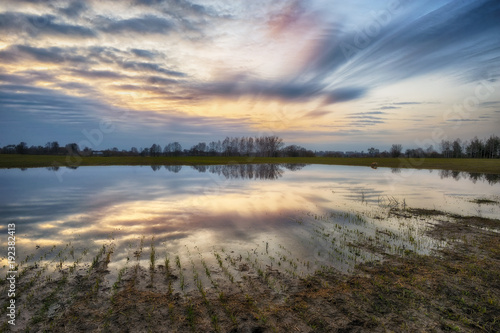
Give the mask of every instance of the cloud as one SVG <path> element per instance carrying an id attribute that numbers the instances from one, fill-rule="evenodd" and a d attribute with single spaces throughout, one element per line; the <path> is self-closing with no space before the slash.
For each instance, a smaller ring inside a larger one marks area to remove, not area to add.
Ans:
<path id="1" fill-rule="evenodd" d="M 237 98 L 243 96 L 252 96 L 262 98 L 280 98 L 290 100 L 310 99 L 310 98 L 318 95 L 321 91 L 321 87 L 312 85 L 296 84 L 292 82 L 279 82 L 251 79 L 243 76 L 230 77 L 223 81 L 212 82 L 192 85 L 194 94 L 199 94 L 210 97 L 213 96 L 221 96 Z"/>
<path id="2" fill-rule="evenodd" d="M 139 49 L 132 49 L 131 52 L 138 57 L 146 58 L 151 59 L 155 57 L 156 55 L 155 53 L 147 50 Z"/>
<path id="3" fill-rule="evenodd" d="M 380 110 L 395 109 L 399 109 L 402 107 L 388 106 L 384 106 L 379 108 Z"/>
<path id="4" fill-rule="evenodd" d="M 349 126 L 357 127 L 361 126 L 361 127 L 385 123 L 386 119 L 381 116 L 387 113 L 380 111 L 372 111 L 370 112 L 359 112 L 350 114 L 345 117 L 349 122 Z"/>
<path id="5" fill-rule="evenodd" d="M 71 72 L 78 75 L 77 76 L 88 78 L 111 78 L 109 79 L 127 78 L 127 76 L 123 74 L 117 72 L 106 70 L 81 70 L 75 69 Z"/>
<path id="6" fill-rule="evenodd" d="M 75 49 L 66 49 L 57 47 L 39 48 L 26 45 L 13 45 L 4 50 L 0 51 L 0 58 L 8 62 L 23 62 L 26 57 L 45 63 L 50 63 L 59 64 L 65 62 L 85 63 L 89 63 L 88 58 L 77 54 Z"/>
<path id="7" fill-rule="evenodd" d="M 229 119 L 218 117 L 187 115 L 176 110 L 163 110 L 159 112 L 143 110 L 133 111 L 112 106 L 98 100 L 92 94 L 87 97 L 71 96 L 57 90 L 18 84 L 2 84 L 0 88 L 0 104 L 2 108 L 0 115 L 0 132 L 14 142 L 26 141 L 31 144 L 55 140 L 70 142 L 78 142 L 88 139 L 82 134 L 82 130 L 90 131 L 95 128 L 99 128 L 99 122 L 103 120 L 111 121 L 116 129 L 112 134 L 108 134 L 102 148 L 109 148 L 114 146 L 127 148 L 157 141 L 159 137 L 164 138 L 168 134 L 172 141 L 194 143 L 204 141 L 215 132 L 221 135 L 237 136 L 256 125 L 247 117 L 242 117 L 235 119 Z M 131 131 L 135 133 L 141 133 L 139 137 L 130 135 Z M 74 88 L 88 88 L 75 86 Z"/>
<path id="8" fill-rule="evenodd" d="M 396 100 L 383 86 L 428 74 L 446 77 L 461 84 L 482 77 L 494 83 L 500 63 L 499 51 L 500 39 L 500 2 L 492 0 L 462 1 L 437 0 L 433 2 L 401 1 L 398 9 L 389 13 L 387 3 L 366 1 L 366 7 L 299 0 L 269 3 L 255 2 L 232 2 L 222 4 L 210 1 L 200 5 L 187 0 L 134 0 L 124 3 L 118 1 L 110 13 L 109 7 L 98 2 L 71 1 L 31 1 L 10 1 L 9 6 L 17 11 L 0 12 L 0 32 L 5 38 L 0 50 L 0 81 L 23 88 L 19 91 L 9 90 L 14 96 L 2 96 L 9 110 L 26 116 L 24 109 L 63 115 L 61 103 L 71 110 L 70 103 L 90 102 L 71 95 L 93 97 L 95 102 L 109 100 L 109 104 L 79 109 L 79 115 L 112 114 L 111 104 L 134 99 L 134 108 L 153 106 L 155 111 L 137 110 L 138 118 L 126 126 L 135 133 L 151 127 L 158 128 L 162 126 L 178 133 L 184 130 L 200 137 L 200 133 L 230 132 L 236 127 L 240 133 L 251 133 L 258 126 L 247 117 L 256 105 L 263 108 L 252 119 L 262 119 L 264 113 L 279 109 L 298 124 L 300 117 L 304 118 L 302 130 L 315 120 L 333 121 L 337 114 L 326 117 L 336 103 L 346 103 L 341 109 L 350 107 L 347 102 L 358 101 L 359 111 L 373 110 L 348 114 L 340 126 L 367 126 L 388 120 L 392 110 L 401 109 L 398 115 L 416 111 L 411 106 L 421 104 L 424 112 L 431 97 L 398 89 Z M 189 117 L 181 113 L 201 113 L 206 102 L 208 112 L 228 114 L 227 101 L 235 105 L 232 117 L 241 119 L 242 127 L 221 118 L 195 119 L 196 125 L 187 125 Z M 498 104 L 480 104 L 484 114 L 498 110 Z M 38 84 L 55 90 L 28 90 L 27 86 Z M 382 10 L 389 14 L 386 21 L 377 16 Z M 442 98 L 450 98 L 452 89 L 447 89 Z M 211 124 L 201 132 L 203 120 Z M 49 98 L 54 98 L 54 109 L 50 107 Z M 397 121 L 407 121 L 399 116 Z"/>
<path id="9" fill-rule="evenodd" d="M 366 88 L 354 87 L 347 88 L 339 88 L 327 93 L 327 98 L 326 103 L 330 104 L 335 103 L 344 102 L 352 100 L 358 99 L 364 96 L 366 92 Z"/>
<path id="10" fill-rule="evenodd" d="M 357 114 L 359 115 L 351 115 L 347 116 L 347 118 L 354 119 L 367 119 L 378 120 L 382 120 L 383 118 L 375 116 L 366 115 L 362 114 Z"/>
<path id="11" fill-rule="evenodd" d="M 443 70 L 453 70 L 454 74 L 466 78 L 465 74 L 468 70 L 483 71 L 483 64 L 491 68 L 500 67 L 500 58 L 494 56 L 498 51 L 500 40 L 500 30 L 498 22 L 500 15 L 500 2 L 492 0 L 484 0 L 472 2 L 447 3 L 432 7 L 423 5 L 419 6 L 415 4 L 404 6 L 395 14 L 387 14 L 391 18 L 383 25 L 372 18 L 354 28 L 349 27 L 347 22 L 339 21 L 332 23 L 324 36 L 317 44 L 301 73 L 305 77 L 312 77 L 314 82 L 332 81 L 338 86 L 363 86 L 366 92 L 373 88 L 405 79 Z M 375 25 L 379 28 L 375 32 L 367 30 Z M 359 95 L 353 94 L 353 98 L 365 95 L 361 92 Z M 351 94 L 346 94 L 347 101 Z"/>
<path id="12" fill-rule="evenodd" d="M 25 85 L 1 84 L 0 101 L 4 112 L 11 112 L 19 115 L 21 111 L 31 113 L 32 120 L 47 122 L 63 123 L 68 122 L 78 122 L 92 119 L 92 116 L 98 109 L 104 106 L 97 101 L 83 99 L 79 97 L 69 96 L 55 90 Z M 94 111 L 90 112 L 92 108 Z"/>
<path id="13" fill-rule="evenodd" d="M 34 15 L 15 12 L 4 12 L 0 14 L 0 31 L 6 33 L 18 34 L 25 33 L 33 37 L 46 35 L 47 36 L 61 36 L 87 38 L 96 37 L 96 32 L 86 27 L 59 22 L 56 16 L 47 14 L 48 15 Z"/>
<path id="14" fill-rule="evenodd" d="M 28 77 L 18 75 L 8 74 L 0 74 L 0 81 L 15 85 L 21 85 L 33 83 L 33 80 Z"/>
<path id="15" fill-rule="evenodd" d="M 158 76 L 150 76 L 146 78 L 146 82 L 150 84 L 157 85 L 168 85 L 178 83 L 178 81 L 173 79 L 165 78 Z"/>
<path id="16" fill-rule="evenodd" d="M 380 111 L 370 111 L 369 112 L 355 113 L 352 114 L 386 114 L 386 112 Z"/>
<path id="17" fill-rule="evenodd" d="M 315 111 L 311 111 L 302 116 L 301 118 L 318 118 L 322 117 L 331 113 L 332 112 L 328 111 L 314 110 Z"/>
<path id="18" fill-rule="evenodd" d="M 350 115 L 379 115 L 386 114 L 386 112 L 380 111 L 370 111 L 366 112 L 362 112 L 352 113 Z"/>
<path id="19" fill-rule="evenodd" d="M 152 15 L 146 15 L 146 16 L 121 20 L 114 20 L 106 19 L 99 28 L 102 31 L 114 34 L 132 33 L 147 34 L 165 34 L 170 32 L 175 29 L 175 24 L 164 18 Z"/>
<path id="20" fill-rule="evenodd" d="M 479 104 L 480 107 L 485 108 L 495 108 L 500 107 L 500 101 L 491 101 L 487 102 L 483 102 Z"/>
<path id="21" fill-rule="evenodd" d="M 154 63 L 138 62 L 128 61 L 124 61 L 126 62 L 119 62 L 120 66 L 124 69 L 132 69 L 138 71 L 142 71 L 162 73 L 170 76 L 181 77 L 185 77 L 186 75 L 187 74 L 181 72 L 167 69 L 159 65 Z"/>
<path id="22" fill-rule="evenodd" d="M 71 1 L 67 7 L 61 8 L 60 7 L 59 12 L 71 18 L 77 17 L 78 16 L 87 10 L 87 5 L 85 2 L 81 1 Z"/>
<path id="23" fill-rule="evenodd" d="M 472 119 L 468 118 L 462 119 L 463 118 L 459 118 L 457 119 L 448 119 L 445 121 L 452 122 L 477 122 L 480 120 L 478 119 Z"/>
<path id="24" fill-rule="evenodd" d="M 322 85 L 316 82 L 300 83 L 293 80 L 288 82 L 267 81 L 254 79 L 243 76 L 234 76 L 221 81 L 192 85 L 193 90 L 193 94 L 199 95 L 207 97 L 222 96 L 232 98 L 237 98 L 243 96 L 249 96 L 260 99 L 278 99 L 290 102 L 306 102 L 315 98 L 321 98 L 325 100 L 325 104 L 330 104 L 343 102 L 360 98 L 365 94 L 365 89 L 354 87 L 332 89 L 327 89 Z"/>

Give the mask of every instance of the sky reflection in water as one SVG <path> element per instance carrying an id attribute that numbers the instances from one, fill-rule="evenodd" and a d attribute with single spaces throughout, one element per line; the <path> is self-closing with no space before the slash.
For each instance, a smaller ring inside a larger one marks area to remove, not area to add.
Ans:
<path id="1" fill-rule="evenodd" d="M 479 205 L 470 201 L 478 197 L 499 200 L 500 184 L 491 179 L 440 171 L 373 169 L 365 167 L 305 165 L 235 165 L 231 166 L 200 166 L 130 167 L 126 166 L 82 167 L 75 170 L 63 169 L 52 171 L 42 168 L 21 171 L 17 169 L 0 170 L 0 178 L 4 189 L 0 195 L 0 215 L 5 224 L 16 222 L 18 257 L 23 258 L 34 251 L 37 245 L 43 248 L 71 243 L 78 248 L 98 248 L 104 243 L 113 241 L 116 247 L 115 262 L 123 262 L 130 253 L 126 250 L 143 235 L 147 240 L 154 236 L 156 244 L 164 244 L 169 252 L 178 253 L 183 245 L 196 246 L 202 252 L 209 252 L 214 246 L 251 251 L 268 243 L 294 249 L 299 257 L 315 260 L 310 248 L 315 249 L 316 244 L 301 221 L 329 215 L 330 222 L 349 223 L 339 215 L 346 212 L 369 215 L 382 211 L 388 200 L 393 198 L 411 207 L 436 209 L 465 215 L 500 216 L 500 205 Z M 314 225 L 323 229 L 319 218 Z"/>

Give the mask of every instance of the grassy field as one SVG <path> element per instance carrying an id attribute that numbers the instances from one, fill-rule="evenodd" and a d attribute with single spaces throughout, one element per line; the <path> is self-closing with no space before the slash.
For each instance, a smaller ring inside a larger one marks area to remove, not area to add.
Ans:
<path id="1" fill-rule="evenodd" d="M 438 158 L 411 159 L 405 158 L 341 158 L 319 157 L 274 158 L 256 157 L 195 157 L 191 156 L 175 157 L 142 157 L 138 156 L 112 157 L 78 157 L 47 155 L 12 155 L 0 155 L 0 168 L 25 168 L 59 166 L 96 166 L 119 165 L 213 165 L 230 164 L 293 163 L 362 166 L 369 167 L 372 162 L 377 162 L 379 167 L 428 169 L 439 169 L 480 173 L 500 174 L 500 159 L 460 159 Z"/>

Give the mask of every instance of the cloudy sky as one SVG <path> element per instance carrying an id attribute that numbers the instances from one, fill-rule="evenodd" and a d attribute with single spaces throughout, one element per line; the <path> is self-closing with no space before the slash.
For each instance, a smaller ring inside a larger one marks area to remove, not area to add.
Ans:
<path id="1" fill-rule="evenodd" d="M 47 141 L 76 142 L 94 149 L 142 147 L 179 141 L 185 149 L 198 142 L 222 139 L 226 136 L 279 135 L 289 144 L 298 144 L 312 149 L 347 150 L 388 149 L 392 143 L 401 143 L 406 148 L 438 144 L 443 139 L 487 137 L 500 131 L 500 2 L 496 0 L 445 1 L 441 0 L 338 1 L 332 0 L 230 1 L 196 0 L 66 1 L 5 1 L 0 3 L 0 146 L 25 141 L 30 145 L 44 145 Z"/>

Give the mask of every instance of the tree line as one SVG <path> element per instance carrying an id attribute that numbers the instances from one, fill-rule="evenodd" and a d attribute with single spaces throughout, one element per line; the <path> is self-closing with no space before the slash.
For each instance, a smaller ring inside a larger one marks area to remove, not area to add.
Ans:
<path id="1" fill-rule="evenodd" d="M 442 140 L 438 148 L 441 152 L 437 151 L 433 146 L 403 150 L 403 145 L 394 143 L 389 150 L 381 151 L 373 147 L 365 151 L 358 152 L 318 151 L 314 152 L 298 145 L 285 145 L 283 139 L 276 136 L 244 137 L 227 137 L 223 140 L 213 141 L 208 143 L 200 142 L 185 150 L 179 142 L 172 142 L 162 146 L 156 143 L 146 148 L 139 148 L 133 147 L 129 150 L 120 150 L 116 148 L 101 150 L 93 150 L 87 147 L 80 147 L 75 143 L 70 143 L 63 146 L 56 141 L 47 142 L 45 146 L 29 146 L 24 142 L 14 145 L 8 145 L 0 148 L 0 153 L 5 154 L 61 155 L 100 156 L 150 156 L 154 157 L 163 156 L 240 156 L 271 157 L 312 157 L 316 156 L 337 157 L 398 157 L 419 158 L 426 157 L 465 158 L 500 158 L 500 138 L 494 135 L 482 140 L 475 137 L 469 141 L 463 141 L 459 139 L 452 140 Z"/>
<path id="2" fill-rule="evenodd" d="M 303 147 L 295 145 L 285 145 L 283 139 L 277 136 L 261 136 L 259 137 L 227 137 L 223 140 L 213 141 L 208 143 L 202 142 L 198 143 L 187 149 L 183 149 L 182 145 L 178 142 L 172 142 L 162 146 L 156 143 L 146 148 L 139 148 L 133 147 L 129 150 L 120 150 L 117 148 L 102 150 L 92 150 L 88 147 L 82 148 L 75 143 L 71 143 L 61 146 L 57 141 L 49 142 L 44 146 L 28 146 L 24 141 L 16 145 L 7 145 L 0 149 L 0 153 L 7 154 L 27 154 L 76 155 L 85 156 L 99 155 L 104 156 L 150 156 L 154 157 L 165 156 L 245 156 L 268 157 L 311 157 L 315 156 L 314 152 Z"/>
<path id="3" fill-rule="evenodd" d="M 163 147 L 159 144 L 154 144 L 149 148 L 141 149 L 140 154 L 137 150 L 138 154 L 145 156 L 216 156 L 245 156 L 268 157 L 300 157 L 315 156 L 314 152 L 303 147 L 292 145 L 285 146 L 283 139 L 276 136 L 263 136 L 259 137 L 226 137 L 224 140 L 212 141 L 208 143 L 202 142 L 198 143 L 187 149 L 182 149 L 182 146 L 177 142 L 169 143 Z"/>

